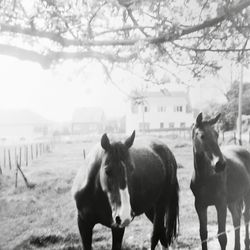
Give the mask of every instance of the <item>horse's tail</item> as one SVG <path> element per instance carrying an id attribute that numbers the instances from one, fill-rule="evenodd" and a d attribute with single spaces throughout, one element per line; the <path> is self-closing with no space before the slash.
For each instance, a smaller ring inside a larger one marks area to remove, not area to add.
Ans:
<path id="1" fill-rule="evenodd" d="M 165 223 L 167 227 L 166 230 L 167 240 L 167 244 L 170 245 L 177 236 L 178 232 L 179 220 L 179 186 L 176 174 L 176 168 L 175 170 L 175 174 L 174 179 L 170 185 L 170 191 L 169 204 L 168 202 L 167 209 L 165 219 L 166 220 Z"/>

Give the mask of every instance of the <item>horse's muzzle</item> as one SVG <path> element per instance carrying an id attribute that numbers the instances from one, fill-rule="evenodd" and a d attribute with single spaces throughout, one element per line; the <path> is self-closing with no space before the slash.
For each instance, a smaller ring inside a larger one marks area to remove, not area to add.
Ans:
<path id="1" fill-rule="evenodd" d="M 224 171 L 224 170 L 226 166 L 226 162 L 224 161 L 218 161 L 215 166 L 215 171 L 216 173 L 220 173 L 220 172 Z"/>

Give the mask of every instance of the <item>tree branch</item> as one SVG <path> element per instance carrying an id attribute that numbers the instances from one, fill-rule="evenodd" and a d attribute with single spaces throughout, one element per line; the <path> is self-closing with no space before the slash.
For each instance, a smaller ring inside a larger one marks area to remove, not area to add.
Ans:
<path id="1" fill-rule="evenodd" d="M 200 53 L 203 52 L 211 52 L 220 53 L 235 52 L 239 52 L 250 51 L 250 48 L 244 48 L 246 47 L 240 48 L 229 48 L 225 49 L 219 48 L 211 48 L 213 47 L 205 48 L 190 47 L 188 46 L 180 45 L 176 43 L 172 42 L 173 45 L 178 48 L 191 51 L 200 52 Z"/>
<path id="2" fill-rule="evenodd" d="M 14 26 L 6 24 L 0 24 L 1 30 L 2 31 L 23 34 L 27 35 L 36 36 L 42 38 L 47 38 L 51 40 L 60 44 L 65 47 L 68 46 L 134 46 L 137 42 L 142 41 L 147 43 L 156 44 L 164 43 L 173 41 L 187 35 L 203 30 L 203 29 L 212 27 L 222 22 L 228 18 L 228 15 L 236 14 L 240 12 L 244 9 L 250 6 L 250 0 L 244 0 L 227 10 L 227 13 L 223 13 L 214 18 L 213 18 L 202 23 L 194 26 L 182 29 L 176 32 L 171 32 L 163 34 L 157 37 L 141 39 L 136 38 L 132 39 L 114 40 L 115 39 L 107 40 L 93 40 L 83 39 L 79 40 L 69 39 L 62 37 L 60 33 L 55 33 L 44 31 L 40 31 L 29 28 L 23 28 L 20 26 Z"/>
<path id="3" fill-rule="evenodd" d="M 136 58 L 137 55 L 135 53 L 127 56 L 122 57 L 117 55 L 107 53 L 103 53 L 96 51 L 90 51 L 92 50 L 77 52 L 63 52 L 47 51 L 46 53 L 42 54 L 35 52 L 31 50 L 25 49 L 10 45 L 0 44 L 0 54 L 10 56 L 17 58 L 21 60 L 26 60 L 38 63 L 45 68 L 49 68 L 52 63 L 61 59 L 70 59 L 79 60 L 85 58 L 93 58 L 105 60 L 113 63 L 116 62 L 121 63 L 125 63 L 132 60 Z"/>
<path id="4" fill-rule="evenodd" d="M 149 37 L 149 35 L 144 31 L 145 30 L 141 28 L 136 20 L 133 15 L 131 8 L 127 8 L 127 11 L 128 15 L 134 24 L 135 27 L 139 27 L 138 28 L 141 32 L 144 36 L 145 34 L 145 37 Z"/>

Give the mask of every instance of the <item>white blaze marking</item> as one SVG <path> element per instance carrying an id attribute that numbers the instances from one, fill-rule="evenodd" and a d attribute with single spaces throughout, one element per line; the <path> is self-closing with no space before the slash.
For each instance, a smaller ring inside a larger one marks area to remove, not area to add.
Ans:
<path id="1" fill-rule="evenodd" d="M 214 155 L 213 153 L 212 158 L 212 166 L 215 166 L 218 161 L 219 161 L 219 157 Z"/>
<path id="2" fill-rule="evenodd" d="M 119 210 L 118 214 L 121 220 L 121 225 L 126 224 L 123 226 L 126 226 L 132 221 L 131 212 L 130 196 L 129 194 L 127 186 L 124 190 L 120 190 L 121 206 Z"/>

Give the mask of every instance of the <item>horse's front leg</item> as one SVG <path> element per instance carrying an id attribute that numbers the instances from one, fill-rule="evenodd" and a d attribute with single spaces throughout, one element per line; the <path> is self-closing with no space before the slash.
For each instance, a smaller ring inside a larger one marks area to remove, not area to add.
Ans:
<path id="1" fill-rule="evenodd" d="M 82 241 L 83 246 L 83 250 L 91 250 L 92 241 L 92 237 L 93 229 L 94 226 L 89 220 L 81 218 L 80 214 L 79 216 L 78 214 L 78 226 Z"/>
<path id="2" fill-rule="evenodd" d="M 201 204 L 196 200 L 195 201 L 195 205 L 196 211 L 198 215 L 200 226 L 200 235 L 202 247 L 202 250 L 207 250 L 207 207 Z"/>
<path id="3" fill-rule="evenodd" d="M 225 250 L 226 248 L 227 243 L 226 226 L 227 207 L 227 206 L 226 202 L 221 202 L 218 204 L 216 204 L 217 215 L 218 225 L 218 239 L 222 250 Z"/>
<path id="4" fill-rule="evenodd" d="M 242 201 L 236 201 L 238 202 L 230 203 L 228 206 L 230 211 L 232 215 L 233 223 L 235 230 L 235 243 L 234 250 L 239 250 L 241 249 L 240 244 L 240 230 L 241 216 L 242 210 L 241 212 L 242 206 Z"/>
<path id="5" fill-rule="evenodd" d="M 120 250 L 122 246 L 122 241 L 125 229 L 126 228 L 112 228 L 112 250 Z"/>

